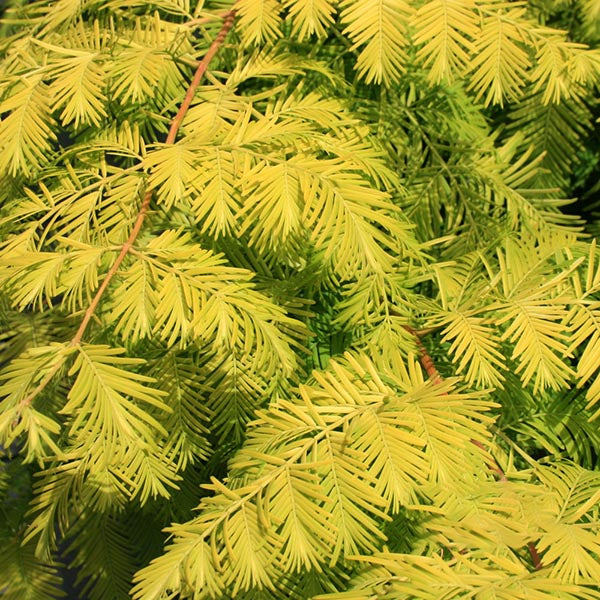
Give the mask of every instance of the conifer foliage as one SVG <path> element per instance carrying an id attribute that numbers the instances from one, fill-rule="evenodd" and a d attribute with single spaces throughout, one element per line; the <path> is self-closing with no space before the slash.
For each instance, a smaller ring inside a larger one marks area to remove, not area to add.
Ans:
<path id="1" fill-rule="evenodd" d="M 577 162 L 599 160 L 585 145 L 594 130 L 600 75 L 600 1 L 394 0 L 38 0 L 14 3 L 3 17 L 0 52 L 0 596 L 9 600 L 61 598 L 72 576 L 80 599 L 202 599 L 435 600 L 463 599 L 588 600 L 600 597 L 600 250 L 568 205 Z"/>

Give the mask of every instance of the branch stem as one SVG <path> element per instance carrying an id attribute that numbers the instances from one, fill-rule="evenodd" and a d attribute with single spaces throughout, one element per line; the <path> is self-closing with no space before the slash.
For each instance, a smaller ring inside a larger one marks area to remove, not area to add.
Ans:
<path id="1" fill-rule="evenodd" d="M 130 234 L 121 247 L 119 254 L 109 270 L 85 312 L 79 327 L 75 335 L 68 344 L 72 347 L 78 345 L 82 339 L 102 297 L 126 256 L 131 250 L 140 232 L 149 209 L 152 196 L 152 190 L 148 189 L 145 194 Z M 210 63 L 222 45 L 233 24 L 237 12 L 233 9 L 222 15 L 224 21 L 220 30 L 202 59 L 198 64 L 194 76 L 178 111 L 171 123 L 165 143 L 174 144 L 182 122 L 190 106 L 196 91 Z M 64 363 L 64 359 L 54 366 L 35 389 L 19 403 L 20 410 L 29 405 L 33 400 L 50 382 Z"/>

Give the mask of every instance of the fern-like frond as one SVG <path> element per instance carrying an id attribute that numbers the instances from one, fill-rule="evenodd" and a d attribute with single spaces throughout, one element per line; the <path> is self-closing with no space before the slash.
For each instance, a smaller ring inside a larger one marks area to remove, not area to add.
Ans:
<path id="1" fill-rule="evenodd" d="M 135 221 L 136 212 L 141 201 L 141 195 L 145 188 L 145 180 L 140 172 L 117 172 L 112 180 L 107 183 L 99 218 L 102 224 L 100 230 L 104 232 L 111 243 L 122 244 L 129 236 L 131 224 Z"/>
<path id="2" fill-rule="evenodd" d="M 586 45 L 565 41 L 562 36 L 548 35 L 540 41 L 536 57 L 537 64 L 532 73 L 531 77 L 534 82 L 533 93 L 543 90 L 542 100 L 544 104 L 551 102 L 557 104 L 563 99 L 568 99 L 577 94 L 579 85 L 588 84 L 598 79 L 600 72 L 600 52 L 588 51 Z"/>
<path id="3" fill-rule="evenodd" d="M 488 435 L 484 424 L 478 420 L 485 422 L 489 420 L 481 413 L 492 407 L 493 403 L 474 394 L 467 399 L 463 394 L 455 394 L 448 392 L 451 387 L 447 384 L 437 386 L 429 394 L 425 393 L 422 399 L 417 398 L 411 410 L 418 423 L 414 433 L 427 441 L 424 453 L 429 464 L 428 479 L 450 487 L 461 479 L 462 466 L 466 462 L 472 462 L 476 464 L 481 456 L 474 444 L 470 443 L 474 440 L 484 443 Z M 450 439 L 455 440 L 450 449 L 448 445 Z M 447 417 L 448 413 L 454 415 L 450 421 Z"/>
<path id="4" fill-rule="evenodd" d="M 199 90 L 198 98 L 204 98 L 205 91 L 209 93 L 209 98 L 217 96 L 221 99 L 241 103 L 246 99 L 252 102 L 256 100 L 271 97 L 259 88 L 257 95 L 246 92 L 242 95 L 235 95 L 240 85 L 251 81 L 267 83 L 270 92 L 277 91 L 268 85 L 279 77 L 301 74 L 306 69 L 323 69 L 322 65 L 318 62 L 310 59 L 304 54 L 280 53 L 277 47 L 271 48 L 259 48 L 249 55 L 239 56 L 236 63 L 230 71 L 224 88 L 220 87 L 216 89 L 212 86 Z M 227 103 L 223 104 L 221 100 L 217 104 L 225 108 Z M 331 73 L 325 69 L 326 74 Z"/>
<path id="5" fill-rule="evenodd" d="M 53 111 L 62 110 L 60 118 L 63 125 L 73 124 L 77 128 L 81 124 L 90 124 L 99 125 L 102 119 L 107 116 L 105 108 L 106 99 L 104 95 L 105 79 L 106 75 L 99 56 L 99 52 L 93 49 L 63 48 L 49 44 L 45 42 L 36 42 L 51 53 L 47 76 L 52 79 L 49 89 Z"/>
<path id="6" fill-rule="evenodd" d="M 500 350 L 500 345 L 491 319 L 458 311 L 449 314 L 443 318 L 441 324 L 445 325 L 442 335 L 442 341 L 452 341 L 449 351 L 454 356 L 453 361 L 458 362 L 457 373 L 465 373 L 466 380 L 472 385 L 484 387 L 496 387 L 501 385 L 503 378 L 502 372 L 506 367 L 504 358 Z"/>
<path id="7" fill-rule="evenodd" d="M 63 270 L 67 257 L 65 253 L 23 251 L 17 255 L 13 254 L 4 257 L 0 266 L 2 282 L 9 292 L 12 305 L 22 310 L 31 305 L 43 306 L 44 303 L 52 307 L 52 301 L 60 292 L 59 278 Z"/>
<path id="8" fill-rule="evenodd" d="M 190 183 L 195 172 L 200 166 L 195 159 L 195 155 L 192 150 L 186 147 L 185 143 L 174 144 L 164 144 L 148 152 L 144 160 L 144 167 L 150 170 L 148 184 L 151 189 L 156 189 L 157 201 L 164 205 L 167 211 L 176 201 L 181 201 L 188 195 L 190 188 Z"/>
<path id="9" fill-rule="evenodd" d="M 312 228 L 312 238 L 317 247 L 324 250 L 326 259 L 332 260 L 341 278 L 351 278 L 353 274 L 360 272 L 392 272 L 394 260 L 392 254 L 396 244 L 394 238 L 388 233 L 396 234 L 399 239 L 405 238 L 406 232 L 397 220 L 387 214 L 396 210 L 383 193 L 368 186 L 364 180 L 350 172 L 343 172 L 343 161 L 318 161 L 298 157 L 292 166 L 297 170 L 302 191 L 306 200 L 303 216 L 307 225 Z M 334 184 L 329 177 L 331 170 L 339 171 Z"/>
<path id="10" fill-rule="evenodd" d="M 48 3 L 44 3 L 40 6 L 36 7 L 42 16 L 41 21 L 43 25 L 42 34 L 47 34 L 57 29 L 59 30 L 75 21 L 82 11 L 85 3 L 81 0 L 59 0 L 56 2 Z"/>
<path id="11" fill-rule="evenodd" d="M 320 38 L 325 36 L 329 27 L 334 23 L 334 7 L 337 2 L 331 2 L 328 0 L 287 0 L 283 3 L 292 19 L 294 24 L 292 34 L 296 36 L 301 41 L 310 36 L 315 35 Z"/>
<path id="12" fill-rule="evenodd" d="M 428 79 L 435 83 L 445 80 L 450 82 L 462 73 L 475 49 L 472 39 L 477 37 L 479 30 L 478 18 L 475 9 L 475 3 L 470 0 L 432 0 L 422 5 L 412 17 L 412 23 L 415 27 L 414 42 L 422 45 L 417 52 L 417 58 L 423 62 L 423 66 L 428 69 Z"/>
<path id="13" fill-rule="evenodd" d="M 47 346 L 29 348 L 3 368 L 0 374 L 0 396 L 2 400 L 2 411 L 0 415 L 0 445 L 8 447 L 18 439 L 23 445 L 28 461 L 54 454 L 61 454 L 54 437 L 60 432 L 60 425 L 53 417 L 41 412 L 31 405 L 31 397 L 46 377 L 59 371 L 66 361 L 70 351 L 67 344 L 55 344 Z"/>
<path id="14" fill-rule="evenodd" d="M 193 213 L 203 232 L 207 232 L 216 238 L 220 236 L 230 234 L 237 229 L 238 217 L 241 206 L 240 190 L 237 184 L 240 170 L 240 166 L 235 154 L 226 150 L 215 148 L 213 152 L 208 151 L 203 155 L 201 160 L 202 168 L 197 168 L 190 202 Z"/>
<path id="15" fill-rule="evenodd" d="M 240 353 L 233 349 L 225 353 L 218 351 L 215 355 L 207 354 L 208 360 L 203 361 L 203 370 L 208 374 L 203 382 L 207 386 L 206 405 L 212 413 L 212 430 L 222 443 L 228 440 L 238 443 L 244 438 L 247 424 L 255 418 L 255 411 L 268 402 L 274 391 L 272 384 L 277 383 L 281 373 L 276 374 L 270 381 L 265 380 L 256 368 L 252 355 Z"/>
<path id="16" fill-rule="evenodd" d="M 221 593 L 224 586 L 223 577 L 216 568 L 219 558 L 210 544 L 201 538 L 193 537 L 177 538 L 166 547 L 162 559 L 153 561 L 152 566 L 152 575 L 147 577 L 143 570 L 136 573 L 131 593 L 135 599 L 144 598 L 150 600 L 159 600 L 165 597 L 174 597 L 185 583 L 185 579 L 202 582 L 203 590 L 207 597 L 216 597 Z M 185 564 L 185 572 L 181 567 Z"/>
<path id="17" fill-rule="evenodd" d="M 252 173 L 247 173 L 248 177 L 256 178 L 260 182 L 252 192 L 249 188 L 245 194 L 248 199 L 244 207 L 246 214 L 239 231 L 242 235 L 251 225 L 255 225 L 250 234 L 250 243 L 263 252 L 268 249 L 276 252 L 285 247 L 290 243 L 298 242 L 297 237 L 302 228 L 302 205 L 304 200 L 298 179 L 293 170 L 288 168 L 288 163 L 269 165 L 259 163 Z"/>
<path id="18" fill-rule="evenodd" d="M 295 341 L 278 328 L 280 324 L 289 326 L 290 330 L 300 332 L 303 328 L 301 323 L 286 316 L 282 310 L 261 293 L 255 290 L 249 281 L 251 274 L 247 271 L 227 266 L 223 258 L 189 242 L 189 236 L 173 231 L 166 231 L 158 237 L 150 240 L 138 256 L 148 264 L 153 277 L 156 294 L 155 322 L 153 329 L 171 346 L 177 342 L 184 343 L 190 339 L 209 340 L 217 347 L 236 345 L 245 352 L 253 351 L 257 366 L 265 370 L 265 375 L 270 376 L 278 364 L 288 373 L 297 360 L 290 346 Z M 243 332 L 241 337 L 236 332 Z M 130 318 L 136 315 L 132 312 Z"/>
<path id="19" fill-rule="evenodd" d="M 169 52 L 174 35 L 169 29 L 168 24 L 160 19 L 147 19 L 145 29 L 139 21 L 133 32 L 127 36 L 125 31 L 119 40 L 118 61 L 114 61 L 109 70 L 112 92 L 123 105 L 129 102 L 141 102 L 149 98 L 154 102 L 163 96 L 174 97 L 182 87 L 183 79 L 174 59 Z M 187 50 L 180 40 L 178 53 Z"/>
<path id="20" fill-rule="evenodd" d="M 279 400 L 259 412 L 246 444 L 230 464 L 230 478 L 227 486 L 215 480 L 207 487 L 215 494 L 202 500 L 200 517 L 171 530 L 177 535 L 172 550 L 138 574 L 134 597 L 158 597 L 172 579 L 181 576 L 173 571 L 175 554 L 181 564 L 194 565 L 193 570 L 184 570 L 187 583 L 196 594 L 206 595 L 208 590 L 225 586 L 237 591 L 268 584 L 273 572 L 334 562 L 365 547 L 374 552 L 381 537 L 374 518 L 384 518 L 382 511 L 410 498 L 413 481 L 450 479 L 450 472 L 441 473 L 439 452 L 452 438 L 464 440 L 458 453 L 463 458 L 473 447 L 473 456 L 481 456 L 469 439 L 486 439 L 482 412 L 490 407 L 489 402 L 471 395 L 449 393 L 450 385 L 425 384 L 414 362 L 398 373 L 379 375 L 369 360 L 347 356 L 346 366 L 332 361 L 330 372 L 314 374 L 315 385 L 300 387 L 300 400 Z M 155 569 L 166 575 L 160 588 L 153 587 Z M 236 562 L 225 570 L 227 579 L 223 580 L 215 568 L 226 563 Z M 391 459 L 399 449 L 412 458 L 408 460 Z M 444 464 L 454 461 L 453 474 L 460 459 L 454 456 L 444 459 Z M 262 528 L 261 545 L 256 546 L 257 527 Z M 426 462 L 430 462 L 429 469 L 422 470 Z"/>
<path id="21" fill-rule="evenodd" d="M 477 37 L 475 43 L 477 53 L 471 62 L 469 68 L 471 80 L 470 86 L 476 93 L 476 99 L 484 98 L 485 105 L 494 104 L 503 104 L 506 99 L 513 100 L 519 97 L 522 89 L 528 80 L 527 71 L 530 65 L 530 60 L 524 44 L 524 35 L 517 24 L 523 17 L 527 9 L 520 7 L 499 9 L 492 14 L 484 17 L 481 32 Z"/>
<path id="22" fill-rule="evenodd" d="M 600 350 L 600 301 L 581 301 L 573 306 L 569 314 L 569 322 L 573 331 L 569 353 L 584 344 L 586 344 L 578 359 L 576 374 L 579 381 L 577 387 L 581 387 L 595 376 L 595 378 L 587 389 L 586 396 L 589 402 L 588 408 L 593 407 L 600 399 L 600 382 L 598 376 L 598 354 Z M 596 411 L 593 416 L 597 417 L 600 413 Z"/>
<path id="23" fill-rule="evenodd" d="M 557 197 L 556 189 L 538 189 L 536 180 L 540 177 L 540 166 L 544 156 L 540 155 L 533 159 L 534 147 L 530 144 L 521 155 L 517 156 L 518 151 L 523 150 L 525 137 L 521 131 L 505 141 L 498 151 L 495 168 L 490 168 L 489 163 L 485 166 L 486 158 L 481 162 L 477 161 L 474 166 L 498 202 L 505 204 L 507 211 L 511 216 L 510 226 L 514 231 L 540 232 L 536 235 L 546 235 L 550 231 L 556 232 L 558 240 L 562 233 L 578 231 L 580 220 L 561 208 L 571 203 L 571 200 Z"/>
<path id="24" fill-rule="evenodd" d="M 441 342 L 451 342 L 449 349 L 454 364 L 458 362 L 457 373 L 464 373 L 469 384 L 484 387 L 500 387 L 504 378 L 503 372 L 506 368 L 506 362 L 501 351 L 500 336 L 495 326 L 494 311 L 499 306 L 495 300 L 494 288 L 497 282 L 493 276 L 490 280 L 483 276 L 483 268 L 486 263 L 485 254 L 476 252 L 462 257 L 453 262 L 432 265 L 438 284 L 441 309 L 432 309 L 437 314 L 427 322 L 437 327 L 443 327 Z M 488 316 L 479 316 L 487 312 Z"/>
<path id="25" fill-rule="evenodd" d="M 69 532 L 69 540 L 64 552 L 73 558 L 71 563 L 77 570 L 76 586 L 79 593 L 93 600 L 102 600 L 108 598 L 116 600 L 125 600 L 128 596 L 132 576 L 138 563 L 131 537 L 127 535 L 127 527 L 123 520 L 115 516 L 102 514 L 83 515 Z"/>
<path id="26" fill-rule="evenodd" d="M 516 345 L 511 358 L 519 360 L 515 373 L 521 373 L 522 382 L 526 385 L 533 379 L 535 390 L 547 388 L 559 389 L 565 386 L 574 372 L 564 362 L 562 357 L 568 354 L 568 336 L 563 332 L 562 322 L 567 314 L 566 305 L 567 297 L 558 295 L 552 298 L 541 299 L 545 289 L 560 290 L 560 284 L 568 275 L 569 269 L 546 281 L 541 288 L 531 288 L 532 277 L 540 277 L 547 259 L 543 253 L 526 256 L 515 243 L 507 242 L 505 252 L 498 251 L 506 313 L 499 319 L 498 324 L 509 322 L 508 328 L 503 333 L 503 340 L 509 340 Z M 571 270 L 577 265 L 572 263 Z"/>
<path id="27" fill-rule="evenodd" d="M 62 304 L 73 312 L 90 304 L 92 296 L 91 291 L 97 289 L 99 281 L 99 270 L 102 264 L 105 252 L 105 248 L 75 242 L 68 240 L 62 240 L 73 249 L 69 253 L 69 259 L 65 266 L 64 272 L 60 279 L 60 288 L 62 292 Z"/>
<path id="28" fill-rule="evenodd" d="M 551 576 L 547 570 L 530 572 L 515 554 L 485 555 L 478 553 L 455 554 L 450 560 L 437 556 L 417 556 L 404 554 L 381 553 L 371 557 L 357 557 L 371 567 L 356 578 L 356 587 L 346 592 L 317 596 L 314 600 L 367 600 L 374 597 L 383 600 L 410 600 L 414 598 L 421 600 L 451 600 L 469 597 L 491 597 L 506 600 L 592 600 L 600 597 L 593 586 L 575 585 L 561 581 Z"/>
<path id="29" fill-rule="evenodd" d="M 30 521 L 24 536 L 26 540 L 36 539 L 36 553 L 47 558 L 56 548 L 56 533 L 65 533 L 80 517 L 80 513 L 85 506 L 85 515 L 100 514 L 113 514 L 123 510 L 127 501 L 136 497 L 142 505 L 156 496 L 169 497 L 179 478 L 174 471 L 174 466 L 162 457 L 158 458 L 156 452 L 150 454 L 148 445 L 131 443 L 117 456 L 110 457 L 110 450 L 94 448 L 94 440 L 78 446 L 69 448 L 67 459 L 63 464 L 53 465 L 41 472 L 34 489 L 35 494 L 29 514 Z"/>
<path id="30" fill-rule="evenodd" d="M 115 155 L 128 156 L 136 159 L 136 161 L 141 161 L 141 157 L 145 151 L 145 143 L 141 134 L 140 125 L 135 119 L 130 120 L 126 119 L 109 120 L 100 134 L 98 148 Z"/>
<path id="31" fill-rule="evenodd" d="M 428 471 L 426 443 L 422 436 L 415 435 L 414 431 L 417 427 L 418 417 L 408 411 L 404 414 L 398 414 L 392 410 L 374 408 L 366 412 L 356 420 L 350 433 L 353 439 L 352 446 L 362 454 L 369 465 L 375 479 L 375 489 L 395 514 L 401 506 L 414 503 L 416 486 L 425 482 Z"/>
<path id="32" fill-rule="evenodd" d="M 81 518 L 85 518 L 95 513 L 113 514 L 122 510 L 130 497 L 135 484 L 131 479 L 119 471 L 122 466 L 85 453 L 81 448 L 71 448 L 67 460 L 62 464 L 54 464 L 42 471 L 34 486 L 34 495 L 28 515 L 30 519 L 23 538 L 29 541 L 37 538 L 35 549 L 36 555 L 47 558 L 56 550 L 57 535 L 63 535 Z"/>
<path id="33" fill-rule="evenodd" d="M 524 97 L 509 113 L 511 121 L 509 132 L 521 132 L 520 138 L 523 151 L 533 148 L 533 158 L 543 155 L 540 165 L 549 172 L 541 177 L 548 177 L 562 185 L 573 161 L 577 150 L 586 134 L 591 127 L 592 114 L 577 95 L 562 99 L 559 103 L 550 102 L 543 104 L 539 95 Z"/>
<path id="34" fill-rule="evenodd" d="M 43 82 L 42 75 L 24 78 L 12 86 L 0 104 L 0 114 L 5 115 L 0 123 L 0 172 L 15 175 L 22 173 L 27 176 L 38 170 L 46 163 L 52 154 L 55 137 L 50 103 L 51 97 L 47 85 Z"/>
<path id="35" fill-rule="evenodd" d="M 600 575 L 600 566 L 598 562 L 600 551 L 600 535 L 593 523 L 596 517 L 600 500 L 600 477 L 597 472 L 585 470 L 575 465 L 564 463 L 537 469 L 537 474 L 541 481 L 553 491 L 553 501 L 550 505 L 553 516 L 546 522 L 546 531 L 541 537 L 538 547 L 543 554 L 543 562 L 551 571 L 552 575 L 562 580 L 577 584 L 582 583 L 596 584 Z"/>
<path id="36" fill-rule="evenodd" d="M 569 457 L 580 465 L 590 468 L 596 463 L 596 449 L 600 444 L 600 432 L 595 422 L 591 421 L 592 413 L 586 410 L 584 393 L 578 390 L 554 398 L 545 396 L 536 396 L 534 403 L 521 402 L 519 406 L 515 406 L 516 414 L 506 416 L 497 424 L 501 431 L 518 432 L 520 446 L 530 454 L 544 452 L 556 458 Z M 506 406 L 506 396 L 503 395 L 497 399 Z"/>
<path id="37" fill-rule="evenodd" d="M 361 49 L 355 67 L 359 76 L 367 83 L 382 83 L 387 86 L 398 81 L 403 71 L 406 58 L 404 47 L 407 43 L 405 24 L 413 11 L 412 7 L 403 0 L 344 0 L 340 3 L 341 13 L 341 23 L 344 27 L 343 33 L 348 36 L 353 44 L 352 50 Z"/>
<path id="38" fill-rule="evenodd" d="M 400 265 L 394 273 L 375 273 L 345 286 L 339 303 L 336 307 L 337 313 L 334 323 L 349 332 L 353 331 L 358 339 L 363 340 L 369 338 L 373 341 L 380 335 L 382 340 L 389 336 L 397 342 L 389 346 L 381 345 L 380 350 L 385 348 L 391 351 L 398 348 L 407 348 L 407 334 L 406 329 L 402 333 L 403 325 L 407 324 L 410 319 L 408 313 L 404 318 L 398 314 L 399 308 L 405 306 L 406 296 L 411 295 L 407 288 L 410 284 Z M 413 348 L 409 342 L 408 347 Z M 379 332 L 372 329 L 377 328 Z"/>
<path id="39" fill-rule="evenodd" d="M 116 168 L 107 174 L 105 167 L 94 169 L 87 167 L 74 168 L 65 155 L 69 167 L 58 175 L 51 169 L 43 179 L 37 182 L 36 188 L 24 188 L 24 197 L 17 199 L 22 211 L 37 211 L 41 230 L 36 247 L 40 247 L 40 239 L 48 244 L 54 242 L 65 243 L 59 238 L 68 238 L 84 244 L 97 244 L 116 243 L 126 240 L 140 193 L 144 184 L 143 173 L 139 172 L 137 166 L 133 169 Z M 95 145 L 88 143 L 75 146 L 69 151 L 81 158 L 92 153 L 105 152 L 139 160 L 139 154 L 114 143 L 101 142 Z M 140 150 L 140 137 L 127 124 L 123 124 L 122 136 L 129 139 L 128 143 Z"/>
<path id="40" fill-rule="evenodd" d="M 3 538 L 3 551 L 0 557 L 0 570 L 3 576 L 0 581 L 2 597 L 6 600 L 39 600 L 64 598 L 65 594 L 62 588 L 62 578 L 59 571 L 60 565 L 53 561 L 44 561 L 36 557 L 34 544 L 23 545 L 18 538 L 7 539 Z"/>
<path id="41" fill-rule="evenodd" d="M 283 9 L 278 0 L 239 0 L 236 4 L 236 11 L 238 11 L 238 27 L 243 39 L 244 43 L 250 45 L 257 45 L 271 42 L 281 35 L 280 27 L 281 23 L 280 11 Z"/>
<path id="42" fill-rule="evenodd" d="M 119 274 L 119 283 L 115 288 L 113 296 L 114 300 L 111 304 L 110 320 L 114 325 L 114 330 L 125 339 L 135 342 L 150 335 L 156 322 L 156 307 L 158 303 L 158 297 L 157 292 L 153 285 L 153 278 L 150 266 L 145 261 L 136 261 L 127 268 L 122 270 Z"/>
<path id="43" fill-rule="evenodd" d="M 251 99 L 236 95 L 236 86 L 245 80 L 245 69 L 240 65 L 234 72 L 236 77 L 230 76 L 233 81 L 231 86 L 227 85 L 217 87 L 213 86 L 200 86 L 196 96 L 197 100 L 193 102 L 184 119 L 183 126 L 190 137 L 201 143 L 213 140 L 227 131 L 230 126 L 230 122 L 238 118 L 240 113 L 249 110 L 252 104 Z M 258 59 L 252 56 L 244 66 L 249 67 L 248 76 L 252 77 L 254 73 L 252 68 Z M 267 77 L 271 78 L 275 76 L 269 77 L 269 60 L 259 55 L 267 64 Z M 283 66 L 276 62 L 273 70 L 276 71 Z M 259 67 L 257 77 L 262 76 Z M 287 60 L 284 65 L 288 66 Z"/>
<path id="44" fill-rule="evenodd" d="M 534 390 L 548 388 L 559 389 L 564 387 L 573 373 L 571 369 L 565 366 L 562 356 L 567 352 L 566 339 L 560 323 L 565 316 L 564 303 L 560 301 L 550 304 L 545 301 L 527 300 L 513 302 L 502 322 L 511 321 L 502 338 L 515 343 L 513 358 L 521 361 L 516 371 L 521 374 L 524 385 L 534 380 Z"/>
<path id="45" fill-rule="evenodd" d="M 435 508 L 432 515 L 422 525 L 439 546 L 453 549 L 456 552 L 464 552 L 468 549 L 475 549 L 493 553 L 498 556 L 506 552 L 517 553 L 526 548 L 529 541 L 539 535 L 539 522 L 550 514 L 545 505 L 547 494 L 540 491 L 538 486 L 529 483 L 508 481 L 474 481 L 467 477 L 460 490 L 437 489 L 431 492 L 432 503 Z M 423 546 L 429 541 L 424 539 Z"/>
<path id="46" fill-rule="evenodd" d="M 217 415 L 212 413 L 200 394 L 201 390 L 202 373 L 197 360 L 172 350 L 150 362 L 150 375 L 156 379 L 156 386 L 166 393 L 165 402 L 171 410 L 168 414 L 157 415 L 168 433 L 162 450 L 176 466 L 178 471 L 185 469 L 188 465 L 207 458 L 209 451 L 208 435 L 210 431 L 207 426 Z M 231 413 L 228 405 L 223 412 Z"/>
<path id="47" fill-rule="evenodd" d="M 75 376 L 66 404 L 60 412 L 71 417 L 70 434 L 77 437 L 81 443 L 102 453 L 108 452 L 106 457 L 111 460 L 114 452 L 119 456 L 125 450 L 126 444 L 140 441 L 153 446 L 156 442 L 156 432 L 167 434 L 159 423 L 138 404 L 143 403 L 166 411 L 170 410 L 163 400 L 165 393 L 145 384 L 155 381 L 149 377 L 122 368 L 136 366 L 146 361 L 123 357 L 124 349 L 115 349 L 107 346 L 82 344 L 77 346 L 75 360 L 69 371 L 69 376 Z"/>
<path id="48" fill-rule="evenodd" d="M 79 500 L 87 466 L 87 462 L 79 456 L 72 455 L 70 460 L 64 464 L 45 469 L 34 486 L 35 495 L 31 503 L 29 515 L 30 519 L 24 538 L 28 541 L 38 538 L 35 549 L 36 555 L 47 558 L 56 550 L 57 532 L 66 531 L 72 516 L 72 509 L 68 501 L 73 497 Z M 120 498 L 112 488 L 108 495 L 117 506 L 123 503 L 122 489 Z M 106 486 L 103 491 L 108 491 Z"/>
<path id="49" fill-rule="evenodd" d="M 20 310 L 32 305 L 52 305 L 54 299 L 59 295 L 63 304 L 74 310 L 83 306 L 91 300 L 91 291 L 98 286 L 99 271 L 106 253 L 106 248 L 80 243 L 70 240 L 62 239 L 66 252 L 35 252 L 23 250 L 6 253 L 6 256 L 0 258 L 0 280 L 4 284 L 12 304 Z"/>
<path id="50" fill-rule="evenodd" d="M 579 380 L 578 387 L 582 386 L 596 376 L 585 392 L 589 402 L 587 408 L 593 407 L 600 399 L 600 380 L 597 375 L 598 367 L 597 357 L 600 350 L 600 303 L 595 299 L 597 292 L 600 288 L 600 269 L 598 262 L 596 239 L 590 245 L 584 271 L 575 271 L 572 275 L 575 295 L 568 316 L 568 322 L 571 333 L 569 352 L 574 352 L 579 348 L 576 375 Z M 596 418 L 600 412 L 596 411 L 592 418 Z"/>
<path id="51" fill-rule="evenodd" d="M 596 0 L 579 0 L 578 3 L 581 11 L 584 27 L 588 36 L 593 39 L 597 39 L 600 38 L 600 3 Z"/>

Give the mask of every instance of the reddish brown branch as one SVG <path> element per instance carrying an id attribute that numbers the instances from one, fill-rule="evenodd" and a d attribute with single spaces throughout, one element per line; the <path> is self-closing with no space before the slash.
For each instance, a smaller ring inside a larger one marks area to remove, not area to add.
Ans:
<path id="1" fill-rule="evenodd" d="M 488 469 L 497 475 L 499 480 L 504 482 L 508 480 L 505 473 L 498 464 L 495 460 L 489 453 L 483 444 L 483 443 L 477 440 L 471 439 L 470 441 L 480 449 L 486 456 Z"/>
<path id="2" fill-rule="evenodd" d="M 76 345 L 80 342 L 95 311 L 100 300 L 112 279 L 130 250 L 139 234 L 147 212 L 152 196 L 152 191 L 148 190 L 145 194 L 144 198 L 130 234 L 127 240 L 123 245 L 117 258 L 109 270 L 86 311 L 78 329 L 71 341 L 71 345 Z"/>
<path id="3" fill-rule="evenodd" d="M 148 190 L 145 194 L 129 237 L 122 246 L 119 254 L 109 270 L 85 312 L 77 332 L 70 342 L 69 346 L 75 346 L 80 343 L 94 313 L 109 284 L 121 265 L 126 256 L 130 251 L 141 230 L 152 199 L 152 190 Z M 223 43 L 234 22 L 236 12 L 234 8 L 223 15 L 224 19 L 222 27 L 203 58 L 198 65 L 183 101 L 171 124 L 165 143 L 170 144 L 174 143 L 181 124 L 189 108 L 195 93 L 211 61 Z M 57 363 L 34 390 L 19 403 L 19 409 L 29 405 L 38 394 L 47 386 L 64 362 L 64 360 Z"/>
<path id="4" fill-rule="evenodd" d="M 419 352 L 419 358 L 422 366 L 429 377 L 434 384 L 438 384 L 442 383 L 442 378 L 437 370 L 433 361 L 427 350 L 421 340 L 421 332 L 416 330 L 406 324 L 404 328 L 413 335 L 415 341 Z"/>
<path id="5" fill-rule="evenodd" d="M 432 358 L 423 344 L 420 338 L 421 333 L 409 326 L 405 325 L 405 329 L 413 335 L 419 352 L 420 361 L 424 369 L 431 380 L 435 384 L 440 384 L 443 380 L 436 368 Z M 496 475 L 499 481 L 506 482 L 508 480 L 503 470 L 485 447 L 483 443 L 477 440 L 471 439 L 471 443 L 478 447 L 485 456 L 488 469 Z M 538 570 L 542 568 L 542 561 L 534 543 L 530 541 L 527 546 L 531 557 L 534 568 Z"/>
<path id="6" fill-rule="evenodd" d="M 223 43 L 232 26 L 235 19 L 236 13 L 235 8 L 224 15 L 224 21 L 221 29 L 212 43 L 204 57 L 197 67 L 194 77 L 189 87 L 179 110 L 173 120 L 165 142 L 169 144 L 174 143 L 177 133 L 185 115 L 188 110 L 197 88 L 208 67 L 209 64 Z"/>
<path id="7" fill-rule="evenodd" d="M 539 554 L 534 543 L 529 541 L 528 545 L 528 549 L 530 553 L 535 570 L 539 570 L 543 567 L 540 555 Z"/>

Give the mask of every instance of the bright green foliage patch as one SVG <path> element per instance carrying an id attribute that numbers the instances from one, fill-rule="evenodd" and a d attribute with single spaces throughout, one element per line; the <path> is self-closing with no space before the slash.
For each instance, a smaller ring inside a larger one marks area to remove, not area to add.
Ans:
<path id="1" fill-rule="evenodd" d="M 600 599 L 600 251 L 570 199 L 572 183 L 595 171 L 600 71 L 599 0 L 524 2 L 453 0 L 200 0 L 40 0 L 13 3 L 0 26 L 0 516 L 0 597 L 14 600 L 60 598 L 66 566 L 75 571 L 80 597 L 94 600 L 194 598 L 361 600 L 550 599 Z"/>

